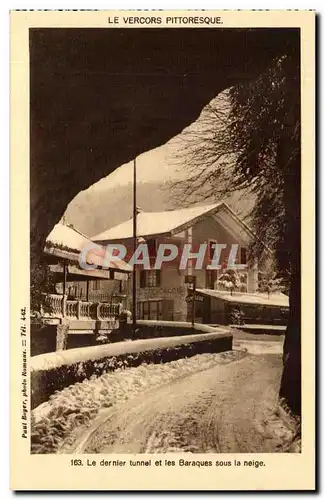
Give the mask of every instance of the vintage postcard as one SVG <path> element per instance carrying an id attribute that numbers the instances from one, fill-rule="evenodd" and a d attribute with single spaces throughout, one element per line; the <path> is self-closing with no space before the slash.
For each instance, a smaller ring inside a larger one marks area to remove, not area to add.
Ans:
<path id="1" fill-rule="evenodd" d="M 15 490 L 199 491 L 274 490 L 315 490 L 315 471 L 315 15 L 313 11 L 12 11 L 11 19 L 11 488 Z"/>

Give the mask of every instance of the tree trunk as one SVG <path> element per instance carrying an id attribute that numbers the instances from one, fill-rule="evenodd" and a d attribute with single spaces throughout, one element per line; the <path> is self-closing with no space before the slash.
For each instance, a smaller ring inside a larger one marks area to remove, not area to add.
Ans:
<path id="1" fill-rule="evenodd" d="M 301 267 L 300 263 L 301 255 L 301 228 L 300 205 L 301 201 L 300 194 L 300 155 L 296 159 L 295 168 L 290 169 L 293 174 L 287 176 L 284 183 L 284 201 L 286 213 L 286 248 L 289 255 L 291 277 L 290 281 L 289 296 L 289 312 L 288 323 L 285 338 L 283 356 L 283 370 L 279 395 L 281 399 L 295 415 L 301 415 Z"/>
<path id="2" fill-rule="evenodd" d="M 285 338 L 283 357 L 283 370 L 279 395 L 281 399 L 295 415 L 301 415 L 301 329 L 300 314 L 301 310 L 300 303 L 300 274 L 296 272 L 292 277 L 289 294 L 289 314 L 288 323 Z"/>

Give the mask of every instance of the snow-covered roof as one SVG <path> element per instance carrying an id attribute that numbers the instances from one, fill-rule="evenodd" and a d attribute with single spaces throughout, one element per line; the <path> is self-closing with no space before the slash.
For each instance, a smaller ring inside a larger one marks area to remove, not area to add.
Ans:
<path id="1" fill-rule="evenodd" d="M 206 295 L 218 298 L 220 298 L 225 301 L 230 302 L 246 304 L 264 305 L 273 306 L 285 307 L 289 307 L 289 297 L 282 293 L 273 293 L 269 295 L 262 293 L 242 293 L 234 291 L 232 294 L 230 292 L 214 290 L 210 289 L 197 289 L 196 291 L 203 295 Z"/>
<path id="2" fill-rule="evenodd" d="M 194 224 L 196 219 L 204 215 L 212 214 L 220 208 L 227 206 L 223 203 L 218 203 L 201 206 L 193 206 L 188 208 L 170 211 L 158 212 L 140 212 L 137 217 L 137 236 L 145 236 L 170 233 L 174 234 L 182 230 L 182 226 L 192 222 Z M 133 218 L 130 219 L 91 238 L 95 241 L 115 240 L 132 238 L 133 234 Z"/>
<path id="3" fill-rule="evenodd" d="M 58 223 L 56 224 L 46 240 L 45 248 L 45 252 L 65 259 L 78 261 L 80 252 L 88 247 L 88 250 L 86 256 L 87 263 L 101 267 L 112 269 L 120 271 L 131 272 L 132 268 L 129 264 L 122 260 L 115 258 L 111 260 L 111 254 L 105 248 L 100 245 L 96 244 L 89 238 L 78 231 L 75 228 Z M 109 266 L 105 263 L 109 262 Z"/>
<path id="4" fill-rule="evenodd" d="M 89 244 L 91 240 L 87 237 L 76 230 L 72 227 L 60 223 L 56 224 L 51 232 L 46 239 L 46 244 L 50 244 L 55 246 L 64 247 L 71 250 L 76 252 L 80 252 L 85 246 Z"/>

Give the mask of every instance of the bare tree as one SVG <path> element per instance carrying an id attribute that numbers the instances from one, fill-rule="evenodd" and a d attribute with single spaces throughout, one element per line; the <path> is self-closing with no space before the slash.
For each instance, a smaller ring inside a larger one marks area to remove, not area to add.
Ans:
<path id="1" fill-rule="evenodd" d="M 205 108 L 197 124 L 185 130 L 179 140 L 177 161 L 182 163 L 187 175 L 185 179 L 175 184 L 174 191 L 177 197 L 187 203 L 209 199 L 218 199 L 238 191 L 255 197 L 255 202 L 251 211 L 251 222 L 257 236 L 250 250 L 253 255 L 261 256 L 265 244 L 274 249 L 280 272 L 285 273 L 290 277 L 289 302 L 290 306 L 284 351 L 284 367 L 280 392 L 280 396 L 294 413 L 300 414 L 301 396 L 300 298 L 300 94 L 299 47 L 291 46 L 286 53 L 276 59 L 268 70 L 256 79 L 231 88 L 221 94 Z"/>

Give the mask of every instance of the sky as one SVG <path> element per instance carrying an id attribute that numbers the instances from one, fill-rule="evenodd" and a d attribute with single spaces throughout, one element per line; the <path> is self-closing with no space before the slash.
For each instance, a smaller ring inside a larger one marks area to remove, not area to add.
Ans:
<path id="1" fill-rule="evenodd" d="M 172 156 L 174 152 L 178 152 L 174 141 L 170 141 L 164 145 L 144 153 L 138 156 L 136 161 L 137 169 L 137 182 L 147 182 L 154 181 L 175 180 L 184 177 L 184 172 L 179 165 L 176 166 Z M 107 177 L 102 179 L 90 188 L 101 191 L 128 184 L 133 181 L 133 161 L 121 166 Z M 158 163 L 158 170 L 156 167 Z"/>

